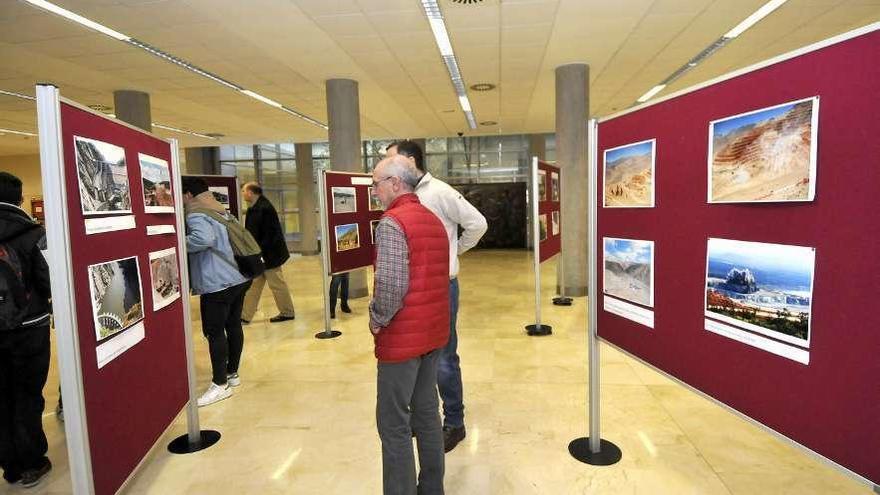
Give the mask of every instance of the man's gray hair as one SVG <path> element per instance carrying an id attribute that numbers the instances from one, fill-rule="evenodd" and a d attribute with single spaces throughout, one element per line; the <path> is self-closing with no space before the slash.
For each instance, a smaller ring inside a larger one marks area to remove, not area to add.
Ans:
<path id="1" fill-rule="evenodd" d="M 408 158 L 402 155 L 394 155 L 383 160 L 385 167 L 385 172 L 390 178 L 391 176 L 400 178 L 402 182 L 414 190 L 424 174 L 413 165 Z"/>

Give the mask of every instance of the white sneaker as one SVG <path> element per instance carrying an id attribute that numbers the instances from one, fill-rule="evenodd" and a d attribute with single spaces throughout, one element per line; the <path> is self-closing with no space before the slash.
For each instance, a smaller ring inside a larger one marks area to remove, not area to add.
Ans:
<path id="1" fill-rule="evenodd" d="M 203 407 L 228 398 L 233 394 L 233 390 L 227 386 L 222 386 L 212 383 L 208 389 L 197 401 L 198 407 Z"/>
<path id="2" fill-rule="evenodd" d="M 234 373 L 232 374 L 228 374 L 227 377 L 227 384 L 231 387 L 237 387 L 241 385 L 241 381 L 240 377 L 238 373 Z"/>

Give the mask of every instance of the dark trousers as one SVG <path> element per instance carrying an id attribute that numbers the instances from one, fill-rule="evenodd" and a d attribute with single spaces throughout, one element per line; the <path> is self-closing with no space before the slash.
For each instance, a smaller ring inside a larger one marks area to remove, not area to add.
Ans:
<path id="1" fill-rule="evenodd" d="M 208 341 L 212 367 L 212 381 L 219 386 L 227 383 L 227 374 L 237 373 L 243 348 L 243 342 L 244 338 L 242 329 L 241 316 L 245 294 L 250 286 L 251 280 L 245 283 L 230 287 L 220 291 L 201 295 L 200 304 L 203 333 Z"/>
<path id="2" fill-rule="evenodd" d="M 26 470 L 41 468 L 45 463 L 48 446 L 42 423 L 42 415 L 45 403 L 42 393 L 48 375 L 50 356 L 49 325 L 4 332 L 0 332 L 0 464 L 7 479 L 16 477 Z"/>
<path id="3" fill-rule="evenodd" d="M 383 491 L 385 495 L 440 495 L 444 493 L 443 481 L 445 465 L 443 441 L 437 392 L 437 366 L 440 350 L 400 363 L 377 363 L 377 426 L 382 445 L 383 475 Z M 420 471 L 416 477 L 412 438 L 415 432 L 418 451 Z"/>
<path id="4" fill-rule="evenodd" d="M 456 277 L 450 281 L 449 287 L 450 307 L 450 335 L 447 345 L 442 349 L 438 365 L 438 389 L 443 402 L 444 426 L 451 427 L 460 427 L 464 426 L 463 386 L 460 365 L 460 358 L 457 352 L 457 327 L 456 323 L 459 304 L 459 285 Z"/>
<path id="5" fill-rule="evenodd" d="M 335 313 L 336 304 L 339 295 L 341 295 L 342 304 L 344 308 L 348 305 L 349 287 L 349 273 L 342 273 L 344 274 L 333 275 L 330 283 L 329 294 L 331 313 Z M 341 293 L 340 290 L 340 285 L 341 287 Z"/>

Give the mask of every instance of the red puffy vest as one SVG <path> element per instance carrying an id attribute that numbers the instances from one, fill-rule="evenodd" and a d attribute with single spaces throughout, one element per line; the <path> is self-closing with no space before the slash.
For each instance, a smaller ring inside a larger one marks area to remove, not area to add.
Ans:
<path id="1" fill-rule="evenodd" d="M 411 193 L 400 196 L 394 200 L 384 214 L 395 220 L 405 234 L 409 251 L 409 280 L 408 291 L 404 298 L 402 307 L 385 327 L 374 338 L 376 358 L 382 362 L 403 362 L 447 345 L 450 321 L 449 306 L 449 241 L 441 221 L 429 210 L 421 205 L 416 195 Z"/>

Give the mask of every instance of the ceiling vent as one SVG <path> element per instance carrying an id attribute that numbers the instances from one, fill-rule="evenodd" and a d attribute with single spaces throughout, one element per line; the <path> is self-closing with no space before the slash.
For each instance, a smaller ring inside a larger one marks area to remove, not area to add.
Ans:
<path id="1" fill-rule="evenodd" d="M 493 121 L 489 120 L 488 121 L 484 121 L 480 122 L 480 125 L 483 126 L 494 126 L 498 124 L 497 121 Z"/>
<path id="2" fill-rule="evenodd" d="M 203 133 L 207 136 L 216 139 L 225 137 L 225 134 L 213 132 L 208 132 L 210 133 Z"/>
<path id="3" fill-rule="evenodd" d="M 490 91 L 496 88 L 496 85 L 489 83 L 478 83 L 470 86 L 470 89 L 475 91 L 480 92 Z"/>
<path id="4" fill-rule="evenodd" d="M 454 4 L 465 5 L 478 5 L 483 4 L 483 0 L 450 0 L 448 1 Z"/>

